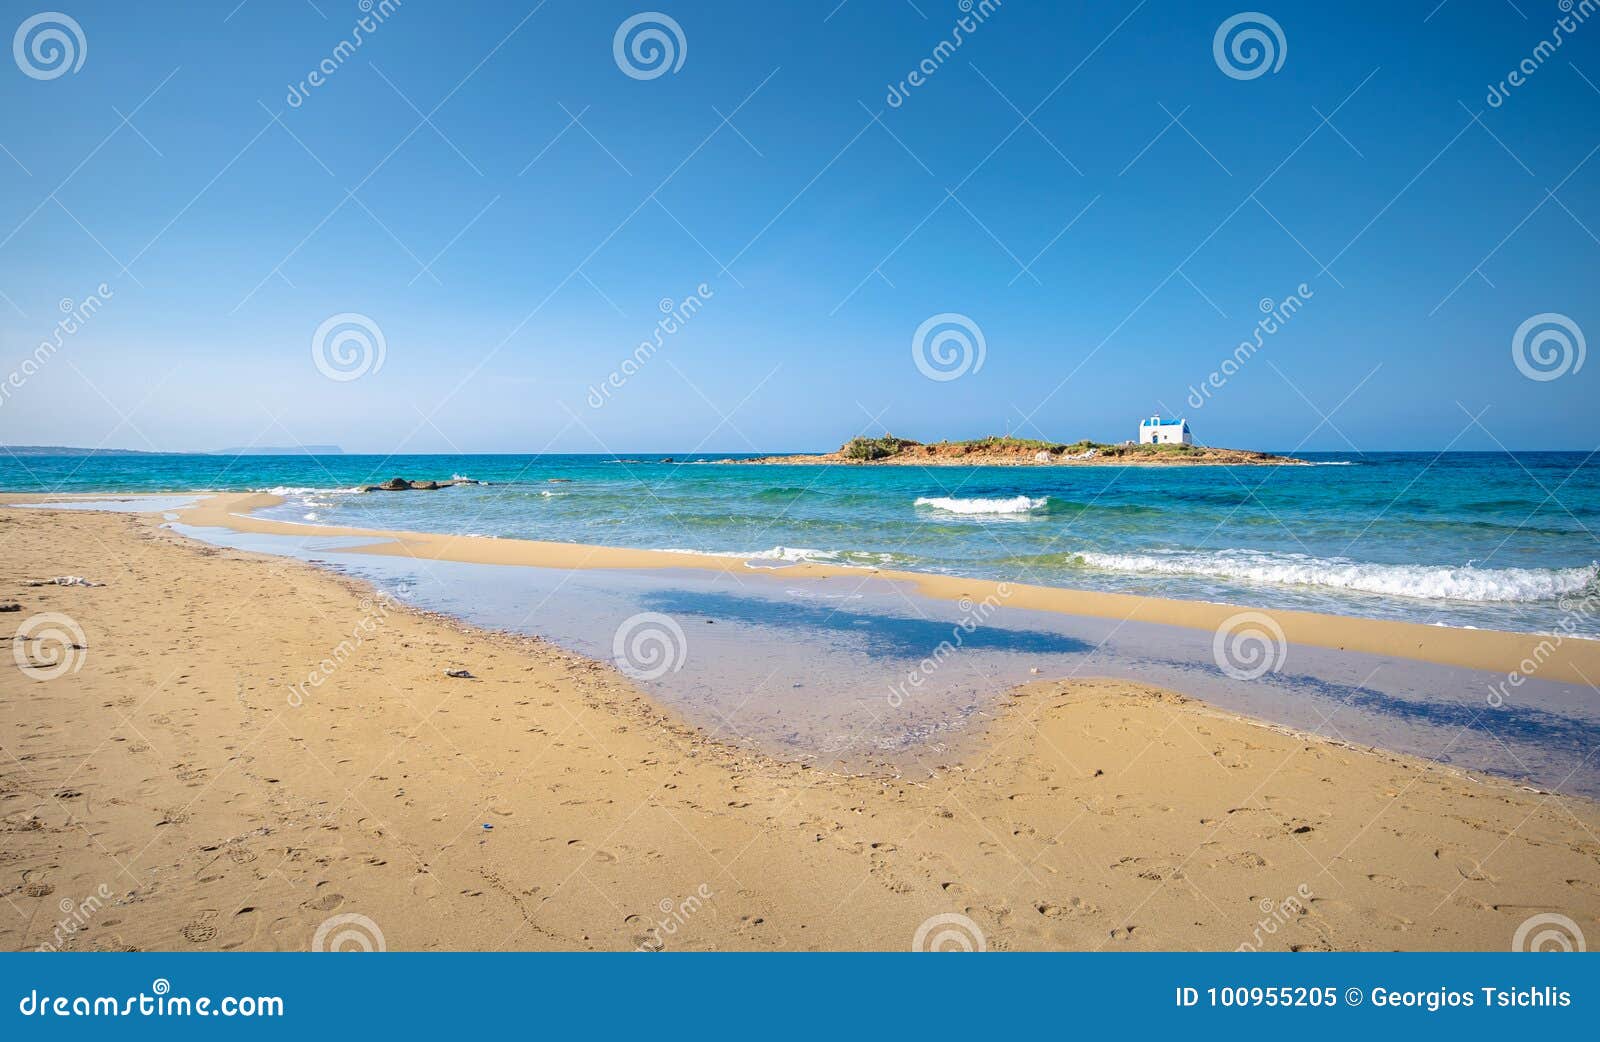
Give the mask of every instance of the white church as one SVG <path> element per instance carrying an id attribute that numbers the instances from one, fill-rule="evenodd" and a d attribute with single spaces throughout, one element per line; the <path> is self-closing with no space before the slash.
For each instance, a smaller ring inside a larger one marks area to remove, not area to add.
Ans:
<path id="1" fill-rule="evenodd" d="M 1141 421 L 1139 432 L 1139 444 L 1193 444 L 1193 437 L 1186 419 L 1164 419 L 1158 415 L 1154 415 Z"/>

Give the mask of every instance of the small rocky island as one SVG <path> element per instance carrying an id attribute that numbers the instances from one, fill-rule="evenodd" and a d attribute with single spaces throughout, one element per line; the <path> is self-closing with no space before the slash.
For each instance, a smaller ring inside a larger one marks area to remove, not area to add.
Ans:
<path id="1" fill-rule="evenodd" d="M 979 439 L 928 443 L 887 435 L 877 438 L 855 437 L 832 453 L 779 456 L 723 461 L 742 464 L 793 465 L 820 464 L 947 466 L 1158 465 L 1304 465 L 1305 461 L 1258 451 L 1221 448 L 1193 444 L 1101 443 L 1085 440 L 1069 444 L 997 435 Z"/>
<path id="2" fill-rule="evenodd" d="M 456 477 L 445 481 L 430 480 L 426 481 L 412 481 L 397 476 L 382 484 L 364 486 L 362 492 L 414 491 L 432 491 L 459 485 L 482 485 L 488 483 L 469 478 Z"/>

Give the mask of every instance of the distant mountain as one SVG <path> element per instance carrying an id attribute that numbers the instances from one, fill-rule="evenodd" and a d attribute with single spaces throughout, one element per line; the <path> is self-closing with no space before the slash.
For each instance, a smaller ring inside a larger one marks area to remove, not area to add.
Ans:
<path id="1" fill-rule="evenodd" d="M 152 452 L 137 450 L 106 448 L 89 449 L 76 447 L 23 445 L 0 445 L 0 453 L 18 457 L 62 456 L 74 457 L 95 456 L 145 456 L 172 455 L 172 453 Z"/>
<path id="2" fill-rule="evenodd" d="M 306 445 L 304 446 L 256 446 L 229 448 L 217 450 L 211 454 L 226 455 L 258 456 L 269 455 L 275 456 L 280 455 L 290 456 L 297 455 L 343 455 L 343 449 L 336 445 Z"/>
<path id="3" fill-rule="evenodd" d="M 0 455 L 27 457 L 61 456 L 66 457 L 121 456 L 223 455 L 232 456 L 256 456 L 343 455 L 342 447 L 334 445 L 318 445 L 283 447 L 273 446 L 258 446 L 222 449 L 209 452 L 160 452 L 112 448 L 89 448 L 58 446 L 19 445 L 0 445 Z"/>

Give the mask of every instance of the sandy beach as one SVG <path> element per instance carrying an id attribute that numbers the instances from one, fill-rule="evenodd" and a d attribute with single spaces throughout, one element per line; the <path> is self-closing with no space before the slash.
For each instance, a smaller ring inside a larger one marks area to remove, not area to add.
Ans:
<path id="1" fill-rule="evenodd" d="M 159 527 L 159 516 L 0 508 L 1 600 L 19 603 L 16 623 L 44 612 L 69 616 L 84 633 L 69 670 L 45 681 L 8 667 L 0 710 L 4 947 L 80 950 L 307 950 L 332 928 L 378 933 L 387 949 L 907 949 L 949 930 L 986 949 L 1506 949 L 1531 915 L 1559 912 L 1591 934 L 1600 922 L 1600 814 L 1593 803 L 1232 717 L 1183 696 L 1123 681 L 1041 679 L 1012 693 L 974 757 L 926 781 L 847 776 L 774 760 L 708 739 L 659 710 L 616 670 L 534 639 L 479 631 L 450 620 L 387 604 L 326 682 L 293 705 L 290 687 L 376 612 L 369 589 L 304 563 L 200 545 Z M 1290 639 L 1508 670 L 1537 638 L 1278 612 Z M 407 535 L 370 551 L 564 567 L 732 567 L 709 559 L 514 541 Z M 1220 606 L 1036 589 L 1037 606 L 1206 626 Z M 237 516 L 262 500 L 217 496 L 184 520 L 263 531 L 278 523 Z M 1592 642 L 1568 641 L 1543 668 L 1566 678 L 1600 675 Z M 931 596 L 960 596 L 973 581 L 911 576 Z M 28 581 L 76 574 L 103 586 L 27 586 Z"/>
<path id="2" fill-rule="evenodd" d="M 250 512 L 281 503 L 281 497 L 260 493 L 230 493 L 207 497 L 178 513 L 185 524 L 259 534 L 302 536 L 311 531 L 326 537 L 370 537 L 372 544 L 351 548 L 354 552 L 495 565 L 525 565 L 553 568 L 682 568 L 739 571 L 745 566 L 739 556 L 719 557 L 651 550 L 319 525 L 313 530 L 302 524 L 253 516 Z M 1555 646 L 1536 634 L 1469 630 L 1282 610 L 1271 613 L 1290 642 L 1410 658 L 1505 673 L 1536 657 L 1541 677 L 1586 683 L 1600 676 L 1600 641 L 1568 641 Z M 1231 605 L 1008 583 L 1003 597 L 1011 606 L 1071 614 L 1164 623 L 1205 630 L 1214 629 L 1241 609 Z M 874 567 L 872 575 L 908 583 L 927 596 L 953 600 L 998 596 L 998 582 Z M 790 573 L 799 576 L 860 575 L 861 570 L 820 563 L 798 563 Z"/>

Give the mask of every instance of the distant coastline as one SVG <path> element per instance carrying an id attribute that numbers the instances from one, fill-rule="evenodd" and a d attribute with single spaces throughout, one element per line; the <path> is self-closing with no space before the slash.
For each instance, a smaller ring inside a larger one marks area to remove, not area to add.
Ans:
<path id="1" fill-rule="evenodd" d="M 342 448 L 336 445 L 240 447 L 197 451 L 153 451 L 113 448 L 88 448 L 64 446 L 30 445 L 0 445 L 0 453 L 15 457 L 87 457 L 104 456 L 115 457 L 132 456 L 143 457 L 166 456 L 321 456 L 344 455 Z"/>
<path id="2" fill-rule="evenodd" d="M 829 453 L 784 455 L 722 461 L 729 463 L 767 465 L 1009 466 L 1248 465 L 1307 465 L 1305 460 L 1264 452 L 1188 444 L 1101 443 L 1085 440 L 1067 444 L 1011 436 L 928 443 L 886 435 L 880 438 L 856 437 Z"/>

